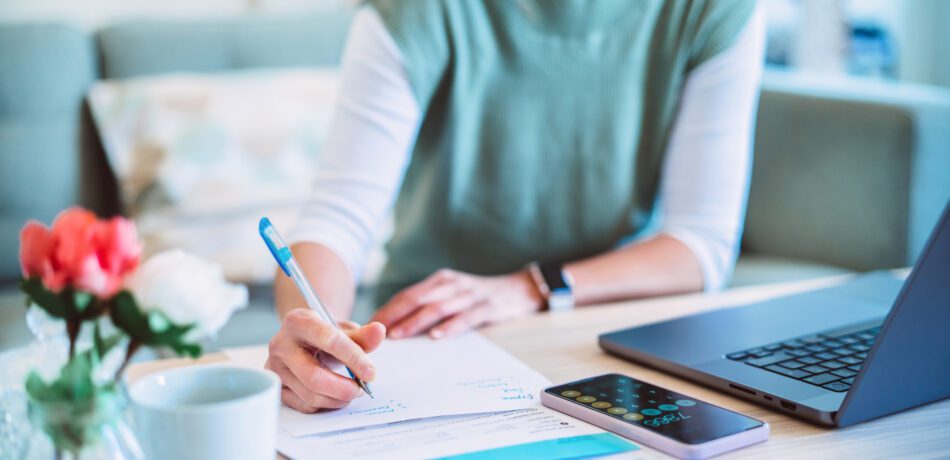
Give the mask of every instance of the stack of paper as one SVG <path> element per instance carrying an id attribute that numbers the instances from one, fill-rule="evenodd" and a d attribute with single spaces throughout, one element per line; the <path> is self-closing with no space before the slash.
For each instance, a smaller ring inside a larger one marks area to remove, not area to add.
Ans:
<path id="1" fill-rule="evenodd" d="M 338 455 L 371 458 L 401 451 L 404 457 L 454 455 L 459 453 L 527 442 L 536 442 L 572 436 L 592 435 L 603 431 L 541 407 L 538 400 L 540 391 L 550 383 L 546 378 L 517 360 L 477 333 L 470 333 L 453 339 L 434 341 L 425 337 L 383 342 L 382 346 L 370 355 L 377 369 L 377 378 L 371 384 L 375 397 L 362 396 L 343 409 L 303 414 L 286 407 L 281 408 L 279 450 L 291 457 L 301 458 L 328 448 Z M 261 368 L 266 360 L 266 346 L 225 350 L 231 359 L 230 364 Z"/>

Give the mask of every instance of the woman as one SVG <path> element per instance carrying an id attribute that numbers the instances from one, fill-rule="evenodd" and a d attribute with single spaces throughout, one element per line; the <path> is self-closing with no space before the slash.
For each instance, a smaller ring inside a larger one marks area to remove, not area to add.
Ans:
<path id="1" fill-rule="evenodd" d="M 426 334 L 438 339 L 486 324 L 553 308 L 568 308 L 614 300 L 720 288 L 727 282 L 735 260 L 749 178 L 751 130 L 761 69 L 763 22 L 751 0 L 589 1 L 575 0 L 378 0 L 361 8 L 354 20 L 343 59 L 343 83 L 336 117 L 321 159 L 315 191 L 292 238 L 294 252 L 332 313 L 341 320 L 350 317 L 358 275 L 377 228 L 395 198 L 396 230 L 388 244 L 389 260 L 378 287 L 382 307 L 368 325 L 345 324 L 346 333 L 336 332 L 305 309 L 291 282 L 278 275 L 274 292 L 283 326 L 271 343 L 268 367 L 281 375 L 285 404 L 304 412 L 344 406 L 361 392 L 354 382 L 327 370 L 311 356 L 318 349 L 350 366 L 359 377 L 370 382 L 376 374 L 367 355 L 384 339 Z"/>

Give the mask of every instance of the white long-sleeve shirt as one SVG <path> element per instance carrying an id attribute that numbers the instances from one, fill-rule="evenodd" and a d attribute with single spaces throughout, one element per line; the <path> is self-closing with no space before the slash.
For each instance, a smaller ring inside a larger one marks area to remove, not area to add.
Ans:
<path id="1" fill-rule="evenodd" d="M 337 109 L 318 165 L 313 192 L 289 238 L 292 243 L 306 241 L 318 243 L 332 249 L 358 279 L 369 252 L 377 243 L 378 231 L 395 201 L 423 115 L 413 94 L 399 49 L 372 7 L 362 7 L 354 17 L 343 56 L 341 85 Z M 751 168 L 752 131 L 762 65 L 765 21 L 758 9 L 731 46 L 691 71 L 685 80 L 681 103 L 668 146 L 659 187 L 659 232 L 675 237 L 691 250 L 701 267 L 706 291 L 721 289 L 729 280 L 737 255 Z"/>

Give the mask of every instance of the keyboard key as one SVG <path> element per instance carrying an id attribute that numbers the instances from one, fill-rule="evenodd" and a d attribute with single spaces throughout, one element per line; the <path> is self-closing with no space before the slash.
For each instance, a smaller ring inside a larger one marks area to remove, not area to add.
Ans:
<path id="1" fill-rule="evenodd" d="M 831 352 L 836 354 L 840 356 L 845 356 L 854 354 L 856 351 L 849 348 L 843 347 L 832 349 Z"/>
<path id="2" fill-rule="evenodd" d="M 828 361 L 820 364 L 820 365 L 829 369 L 838 369 L 846 366 L 845 365 L 845 364 L 838 361 Z"/>
<path id="3" fill-rule="evenodd" d="M 798 358 L 797 361 L 801 362 L 808 365 L 815 364 L 820 362 L 822 361 L 818 359 L 811 356 L 804 356 Z"/>
<path id="4" fill-rule="evenodd" d="M 850 385 L 854 383 L 855 377 L 850 377 L 848 378 L 846 378 L 839 381 L 841 382 Z"/>
<path id="5" fill-rule="evenodd" d="M 813 344 L 809 345 L 806 345 L 803 349 L 807 350 L 812 353 L 818 353 L 827 350 L 827 348 L 819 345 Z"/>
<path id="6" fill-rule="evenodd" d="M 734 360 L 741 360 L 747 357 L 747 353 L 743 352 L 734 352 L 736 353 L 731 353 L 725 356 L 729 359 Z"/>
<path id="7" fill-rule="evenodd" d="M 861 353 L 856 353 L 854 356 L 862 360 L 867 358 L 867 352 L 859 352 Z"/>
<path id="8" fill-rule="evenodd" d="M 823 385 L 823 387 L 836 392 L 844 392 L 849 390 L 850 387 L 851 386 L 840 382 L 834 382 Z"/>
<path id="9" fill-rule="evenodd" d="M 849 365 L 859 364 L 860 363 L 864 361 L 853 356 L 844 356 L 837 359 L 839 361 Z"/>
<path id="10" fill-rule="evenodd" d="M 764 368 L 764 369 L 769 370 L 776 373 L 797 379 L 801 379 L 812 374 L 802 370 L 796 370 L 788 369 L 778 365 L 772 365 Z"/>
<path id="11" fill-rule="evenodd" d="M 839 356 L 838 355 L 826 352 L 822 352 L 824 353 L 820 353 L 813 355 L 817 358 L 823 360 L 831 360 L 835 359 Z"/>
<path id="12" fill-rule="evenodd" d="M 824 340 L 824 337 L 817 335 L 811 335 L 813 336 L 802 337 L 797 340 L 799 340 L 805 343 L 810 344 L 814 344 L 820 342 Z"/>
<path id="13" fill-rule="evenodd" d="M 805 344 L 804 343 L 796 339 L 787 341 L 781 343 L 781 345 L 786 348 L 792 349 L 801 347 Z"/>
<path id="14" fill-rule="evenodd" d="M 789 355 L 784 351 L 780 351 L 773 354 L 763 357 L 758 357 L 745 361 L 747 364 L 758 367 L 764 367 L 794 358 L 794 356 Z"/>
<path id="15" fill-rule="evenodd" d="M 870 346 L 862 344 L 853 344 L 855 345 L 850 345 L 849 348 L 854 350 L 857 352 L 865 352 L 869 350 Z"/>
<path id="16" fill-rule="evenodd" d="M 763 351 L 751 352 L 750 351 L 750 355 L 755 358 L 761 358 L 766 357 L 772 355 L 772 352 L 761 350 Z"/>
<path id="17" fill-rule="evenodd" d="M 841 342 L 833 339 L 829 339 L 824 341 L 819 344 L 828 348 L 837 348 L 845 345 Z"/>
<path id="18" fill-rule="evenodd" d="M 804 379 L 805 382 L 811 383 L 817 385 L 823 385 L 827 383 L 835 381 L 841 378 L 830 373 L 824 373 L 822 374 L 818 374 Z"/>
<path id="19" fill-rule="evenodd" d="M 854 344 L 859 342 L 859 340 L 853 337 L 849 336 L 844 336 L 846 337 L 841 337 L 837 339 L 846 345 L 849 345 Z"/>
<path id="20" fill-rule="evenodd" d="M 806 367 L 802 368 L 802 370 L 812 373 L 823 373 L 828 371 L 828 369 L 817 365 L 813 365 Z"/>
<path id="21" fill-rule="evenodd" d="M 806 364 L 804 363 L 799 362 L 796 360 L 792 360 L 788 361 L 785 361 L 778 364 L 789 369 L 798 369 L 806 366 Z"/>
<path id="22" fill-rule="evenodd" d="M 867 332 L 862 332 L 855 335 L 861 340 L 868 341 L 873 341 L 876 337 L 875 335 Z"/>
<path id="23" fill-rule="evenodd" d="M 806 350 L 802 349 L 792 349 L 790 350 L 786 350 L 786 354 L 797 357 L 806 356 L 810 354 L 811 353 Z"/>
<path id="24" fill-rule="evenodd" d="M 841 368 L 843 369 L 838 369 L 831 372 L 831 373 L 839 376 L 843 378 L 848 378 L 857 375 L 857 372 L 850 370 L 851 369 Z"/>
<path id="25" fill-rule="evenodd" d="M 856 372 L 860 370 L 861 366 L 860 364 L 856 365 L 853 365 L 848 367 L 848 369 L 849 369 Z"/>
<path id="26" fill-rule="evenodd" d="M 765 350 L 770 351 L 776 351 L 781 349 L 783 345 L 779 344 L 772 344 L 765 347 L 764 346 Z"/>

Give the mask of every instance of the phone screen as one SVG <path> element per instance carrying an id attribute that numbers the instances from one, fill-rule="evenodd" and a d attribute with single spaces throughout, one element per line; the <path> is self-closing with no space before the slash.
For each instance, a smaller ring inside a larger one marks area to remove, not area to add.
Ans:
<path id="1" fill-rule="evenodd" d="M 763 422 L 726 409 L 619 374 L 609 374 L 562 385 L 544 390 L 549 394 L 610 416 L 628 423 L 639 426 L 686 444 L 699 444 L 762 426 Z"/>

